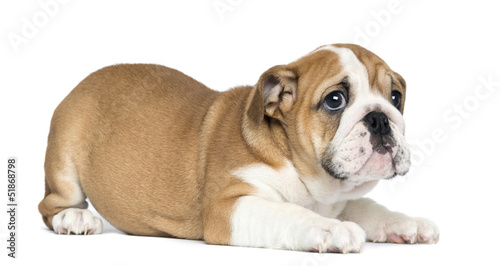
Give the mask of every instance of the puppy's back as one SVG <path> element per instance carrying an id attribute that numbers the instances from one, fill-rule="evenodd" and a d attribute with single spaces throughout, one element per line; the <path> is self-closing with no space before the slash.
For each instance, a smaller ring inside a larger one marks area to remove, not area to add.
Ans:
<path id="1" fill-rule="evenodd" d="M 178 237 L 189 238 L 201 238 L 201 224 L 200 182 L 196 175 L 197 145 L 198 132 L 204 115 L 218 94 L 200 83 L 176 70 L 157 65 L 135 64 L 126 64 L 106 67 L 91 74 L 78 85 L 63 101 L 54 112 L 46 155 L 46 196 L 60 192 L 66 183 L 66 190 L 81 189 L 105 219 L 118 228 L 128 233 L 146 235 L 163 235 L 167 232 L 176 232 Z M 49 202 L 42 201 L 40 209 L 47 224 L 50 216 L 64 205 L 75 206 L 77 199 L 60 199 L 57 206 L 50 206 Z M 67 180 L 69 169 L 73 169 L 78 180 Z"/>

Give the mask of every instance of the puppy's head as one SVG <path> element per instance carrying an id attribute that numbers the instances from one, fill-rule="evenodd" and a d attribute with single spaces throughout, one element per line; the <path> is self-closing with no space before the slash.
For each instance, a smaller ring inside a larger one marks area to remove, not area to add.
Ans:
<path id="1" fill-rule="evenodd" d="M 404 108 L 406 89 L 405 81 L 400 75 L 390 69 L 384 61 L 369 51 L 356 45 L 342 44 L 323 46 L 296 61 L 286 65 L 275 66 L 264 73 L 257 84 L 254 98 L 247 111 L 248 116 L 256 125 L 266 120 L 280 121 L 286 135 L 288 149 L 297 167 L 304 172 L 312 174 L 319 172 L 328 173 L 332 178 L 360 183 L 402 175 L 408 171 L 410 164 L 410 153 L 404 138 L 404 123 L 402 115 Z"/>

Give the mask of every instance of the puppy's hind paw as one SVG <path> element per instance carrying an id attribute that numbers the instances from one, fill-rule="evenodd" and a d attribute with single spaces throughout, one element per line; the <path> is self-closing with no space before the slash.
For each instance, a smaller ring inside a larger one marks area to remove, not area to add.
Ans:
<path id="1" fill-rule="evenodd" d="M 78 235 L 82 234 L 85 235 L 100 234 L 102 231 L 102 220 L 96 217 L 87 209 L 70 208 L 62 211 L 53 217 L 52 224 L 54 231 L 58 234 L 74 234 Z"/>

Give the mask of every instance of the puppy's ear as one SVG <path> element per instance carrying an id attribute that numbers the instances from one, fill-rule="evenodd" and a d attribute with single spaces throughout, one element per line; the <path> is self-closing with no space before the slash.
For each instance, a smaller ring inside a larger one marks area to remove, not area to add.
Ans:
<path id="1" fill-rule="evenodd" d="M 251 120 L 257 124 L 260 124 L 263 120 L 265 115 L 279 120 L 284 122 L 284 114 L 291 109 L 296 100 L 297 94 L 297 78 L 294 72 L 283 65 L 279 65 L 271 68 L 262 74 L 257 84 L 254 89 L 253 97 L 247 109 L 247 114 Z"/>

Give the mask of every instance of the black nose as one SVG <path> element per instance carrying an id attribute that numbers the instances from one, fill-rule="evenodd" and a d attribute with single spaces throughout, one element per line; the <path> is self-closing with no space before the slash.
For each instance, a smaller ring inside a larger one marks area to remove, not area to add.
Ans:
<path id="1" fill-rule="evenodd" d="M 388 118 L 387 115 L 381 112 L 376 112 L 375 111 L 368 113 L 363 119 L 364 123 L 365 122 L 368 129 L 372 135 L 382 135 L 389 134 L 391 131 Z"/>

